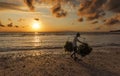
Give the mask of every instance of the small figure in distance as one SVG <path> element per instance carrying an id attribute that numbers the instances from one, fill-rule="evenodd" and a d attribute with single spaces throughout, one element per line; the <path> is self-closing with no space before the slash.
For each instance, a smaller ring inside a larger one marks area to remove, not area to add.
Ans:
<path id="1" fill-rule="evenodd" d="M 73 41 L 73 53 L 71 55 L 72 59 L 73 57 L 75 61 L 77 59 L 76 55 L 78 46 L 77 47 L 77 42 L 82 43 L 84 42 L 82 42 L 77 38 L 80 38 L 80 33 L 78 32 L 74 38 Z"/>

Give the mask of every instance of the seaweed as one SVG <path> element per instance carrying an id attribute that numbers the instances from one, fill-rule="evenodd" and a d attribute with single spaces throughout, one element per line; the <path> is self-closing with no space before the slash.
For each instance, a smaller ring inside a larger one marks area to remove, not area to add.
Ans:
<path id="1" fill-rule="evenodd" d="M 81 44 L 83 45 L 79 45 L 77 52 L 77 53 L 83 57 L 90 54 L 92 52 L 92 48 L 86 43 Z"/>
<path id="2" fill-rule="evenodd" d="M 64 46 L 65 51 L 72 52 L 73 50 L 73 46 L 72 42 L 68 41 L 67 40 Z"/>
<path id="3" fill-rule="evenodd" d="M 86 57 L 85 56 L 90 54 L 92 52 L 92 48 L 86 43 L 82 43 L 84 44 L 79 45 L 77 49 L 77 54 L 81 55 L 82 57 Z M 64 46 L 65 51 L 70 52 L 74 51 L 73 50 L 73 46 L 72 42 L 68 41 L 67 40 Z"/>

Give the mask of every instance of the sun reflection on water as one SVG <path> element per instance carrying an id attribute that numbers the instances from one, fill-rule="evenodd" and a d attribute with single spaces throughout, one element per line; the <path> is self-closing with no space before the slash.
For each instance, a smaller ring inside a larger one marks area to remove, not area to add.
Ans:
<path id="1" fill-rule="evenodd" d="M 35 48 L 36 47 L 40 47 L 41 43 L 41 40 L 39 35 L 36 31 L 35 33 L 34 38 L 33 40 Z"/>

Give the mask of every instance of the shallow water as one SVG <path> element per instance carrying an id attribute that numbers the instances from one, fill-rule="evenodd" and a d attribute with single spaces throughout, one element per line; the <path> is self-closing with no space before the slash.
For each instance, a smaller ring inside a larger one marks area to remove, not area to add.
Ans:
<path id="1" fill-rule="evenodd" d="M 72 41 L 75 34 L 73 33 L 0 33 L 0 50 L 1 52 L 6 51 L 20 51 L 25 50 L 23 51 L 27 50 L 25 51 L 34 50 L 39 50 L 43 49 L 41 50 L 52 49 L 62 49 L 64 45 L 67 40 Z M 82 33 L 80 40 L 84 42 L 87 42 L 88 43 L 93 47 L 120 47 L 120 34 L 114 34 L 112 33 L 113 34 L 107 33 L 101 33 L 95 34 L 97 33 L 93 34 L 95 33 L 89 34 L 91 33 L 86 34 Z"/>

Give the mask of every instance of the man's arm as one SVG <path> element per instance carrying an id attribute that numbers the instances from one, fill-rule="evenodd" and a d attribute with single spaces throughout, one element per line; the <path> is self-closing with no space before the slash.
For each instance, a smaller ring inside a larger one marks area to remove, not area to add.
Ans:
<path id="1" fill-rule="evenodd" d="M 82 43 L 84 42 L 81 42 L 78 38 L 77 40 L 78 42 Z"/>

